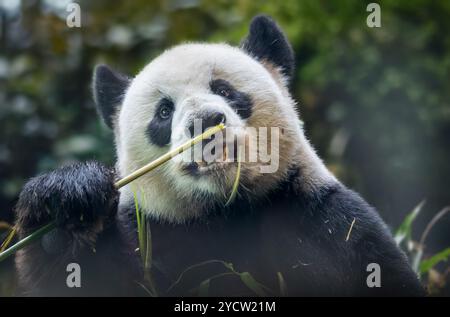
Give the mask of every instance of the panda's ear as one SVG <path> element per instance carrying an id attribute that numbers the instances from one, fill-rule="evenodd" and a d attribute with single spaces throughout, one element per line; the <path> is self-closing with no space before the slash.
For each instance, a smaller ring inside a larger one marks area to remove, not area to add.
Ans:
<path id="1" fill-rule="evenodd" d="M 241 48 L 252 56 L 261 61 L 269 62 L 280 68 L 283 75 L 289 79 L 293 73 L 295 65 L 295 60 L 293 51 L 286 37 L 280 27 L 270 17 L 263 15 L 255 16 L 250 24 L 249 33 L 245 39 L 241 43 Z"/>
<path id="2" fill-rule="evenodd" d="M 113 70 L 109 67 L 105 65 L 97 65 L 95 68 L 93 78 L 93 93 L 95 102 L 99 113 L 108 127 L 113 128 L 113 124 L 114 116 L 122 103 L 126 91 L 131 81 L 129 77 Z"/>

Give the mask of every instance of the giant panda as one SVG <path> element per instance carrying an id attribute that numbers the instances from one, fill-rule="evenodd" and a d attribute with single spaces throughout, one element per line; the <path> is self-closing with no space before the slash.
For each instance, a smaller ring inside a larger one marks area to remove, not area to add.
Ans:
<path id="1" fill-rule="evenodd" d="M 35 243 L 17 252 L 15 261 L 20 284 L 20 294 L 68 296 L 82 295 L 147 296 L 199 295 L 199 285 L 209 285 L 207 294 L 215 296 L 289 295 L 294 296 L 420 296 L 425 294 L 405 255 L 397 246 L 387 227 L 376 211 L 357 194 L 338 181 L 319 158 L 307 139 L 288 87 L 294 71 L 294 54 L 289 42 L 277 24 L 269 16 L 257 16 L 251 22 L 248 34 L 239 47 L 222 44 L 187 43 L 173 47 L 154 59 L 133 78 L 101 65 L 96 67 L 93 79 L 93 92 L 98 111 L 106 124 L 114 131 L 118 162 L 113 169 L 94 161 L 70 165 L 31 179 L 23 188 L 16 207 L 18 232 L 22 238 L 53 219 L 58 227 Z M 245 139 L 246 127 L 280 127 L 278 147 L 279 159 L 276 171 L 263 174 L 259 168 L 263 161 L 201 164 L 174 159 L 119 190 L 115 189 L 114 182 L 186 141 L 194 120 L 201 120 L 204 129 L 225 122 L 226 129 Z M 151 272 L 144 272 L 138 248 L 136 207 L 145 213 L 151 234 Z M 81 269 L 81 287 L 70 287 L 66 284 L 68 263 L 77 263 Z M 368 283 L 372 262 L 380 268 L 378 285 Z M 240 176 L 236 197 L 228 205 L 224 202 L 234 186 L 238 167 Z M 149 279 L 154 291 L 149 291 Z"/>

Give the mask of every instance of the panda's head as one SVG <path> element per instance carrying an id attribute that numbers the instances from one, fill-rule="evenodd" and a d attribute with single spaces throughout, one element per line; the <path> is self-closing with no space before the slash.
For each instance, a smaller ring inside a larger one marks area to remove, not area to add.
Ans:
<path id="1" fill-rule="evenodd" d="M 97 66 L 94 77 L 94 93 L 99 112 L 108 126 L 115 131 L 119 174 L 124 176 L 188 140 L 192 135 L 194 124 L 202 123 L 202 129 L 224 122 L 227 127 L 222 141 L 230 147 L 243 139 L 246 146 L 258 144 L 264 138 L 269 156 L 257 156 L 256 160 L 242 159 L 238 194 L 249 199 L 257 199 L 276 187 L 286 175 L 298 148 L 302 134 L 294 103 L 286 87 L 293 72 L 294 58 L 292 50 L 285 36 L 273 20 L 265 16 L 258 16 L 252 21 L 248 35 L 239 47 L 233 47 L 226 44 L 183 44 L 170 49 L 153 60 L 134 78 L 117 73 L 106 66 Z M 206 163 L 193 157 L 190 162 L 185 155 L 174 159 L 122 189 L 121 202 L 125 203 L 131 201 L 136 193 L 141 205 L 152 215 L 170 221 L 179 222 L 204 215 L 212 206 L 225 203 L 232 190 L 237 171 L 237 161 Z M 235 141 L 225 142 L 226 135 L 236 135 Z M 228 155 L 235 158 L 237 150 Z M 278 128 L 277 133 L 270 128 Z M 261 168 L 267 166 L 266 172 Z"/>

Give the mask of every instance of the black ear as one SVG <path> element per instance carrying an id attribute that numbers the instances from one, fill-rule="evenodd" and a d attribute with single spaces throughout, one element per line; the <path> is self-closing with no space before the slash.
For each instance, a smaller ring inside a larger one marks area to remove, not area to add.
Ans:
<path id="1" fill-rule="evenodd" d="M 93 82 L 93 93 L 95 102 L 99 113 L 108 127 L 113 128 L 113 123 L 114 115 L 120 106 L 123 100 L 123 98 L 131 80 L 128 76 L 115 71 L 105 65 L 97 65 L 94 71 Z"/>
<path id="2" fill-rule="evenodd" d="M 293 73 L 295 65 L 295 60 L 293 51 L 286 37 L 283 32 L 273 19 L 267 16 L 261 15 L 253 18 L 252 22 L 251 22 L 248 36 L 241 42 L 241 48 L 257 59 L 262 61 L 265 60 L 272 63 L 276 66 L 281 67 L 282 72 L 286 77 L 290 78 Z"/>

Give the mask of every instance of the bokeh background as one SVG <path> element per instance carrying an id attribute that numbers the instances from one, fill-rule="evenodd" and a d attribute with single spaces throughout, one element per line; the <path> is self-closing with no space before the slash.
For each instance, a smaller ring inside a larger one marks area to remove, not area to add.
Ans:
<path id="1" fill-rule="evenodd" d="M 419 202 L 426 199 L 426 203 L 414 224 L 413 237 L 419 238 L 426 225 L 435 214 L 450 203 L 450 2 L 420 0 L 380 1 L 382 28 L 369 28 L 366 24 L 368 1 L 354 0 L 325 1 L 317 0 L 260 1 L 256 0 L 223 1 L 191 0 L 76 1 L 81 7 L 81 28 L 69 28 L 66 23 L 68 0 L 0 0 L 0 242 L 5 238 L 7 223 L 14 223 L 13 207 L 21 188 L 29 177 L 71 162 L 94 159 L 113 165 L 115 157 L 111 132 L 98 120 L 90 90 L 92 71 L 95 64 L 102 62 L 129 74 L 134 74 L 154 57 L 170 46 L 186 41 L 225 41 L 237 45 L 247 31 L 249 22 L 255 14 L 265 13 L 274 17 L 285 30 L 296 53 L 297 69 L 290 89 L 298 103 L 308 136 L 328 166 L 345 184 L 361 193 L 366 200 L 377 208 L 393 231 Z M 427 240 L 426 256 L 450 246 L 450 220 L 447 214 L 435 225 Z M 0 264 L 0 295 L 10 295 L 14 289 L 14 274 L 11 260 Z M 448 281 L 449 265 L 443 262 L 438 266 L 439 282 Z M 438 288 L 437 294 L 449 295 L 448 284 Z"/>

